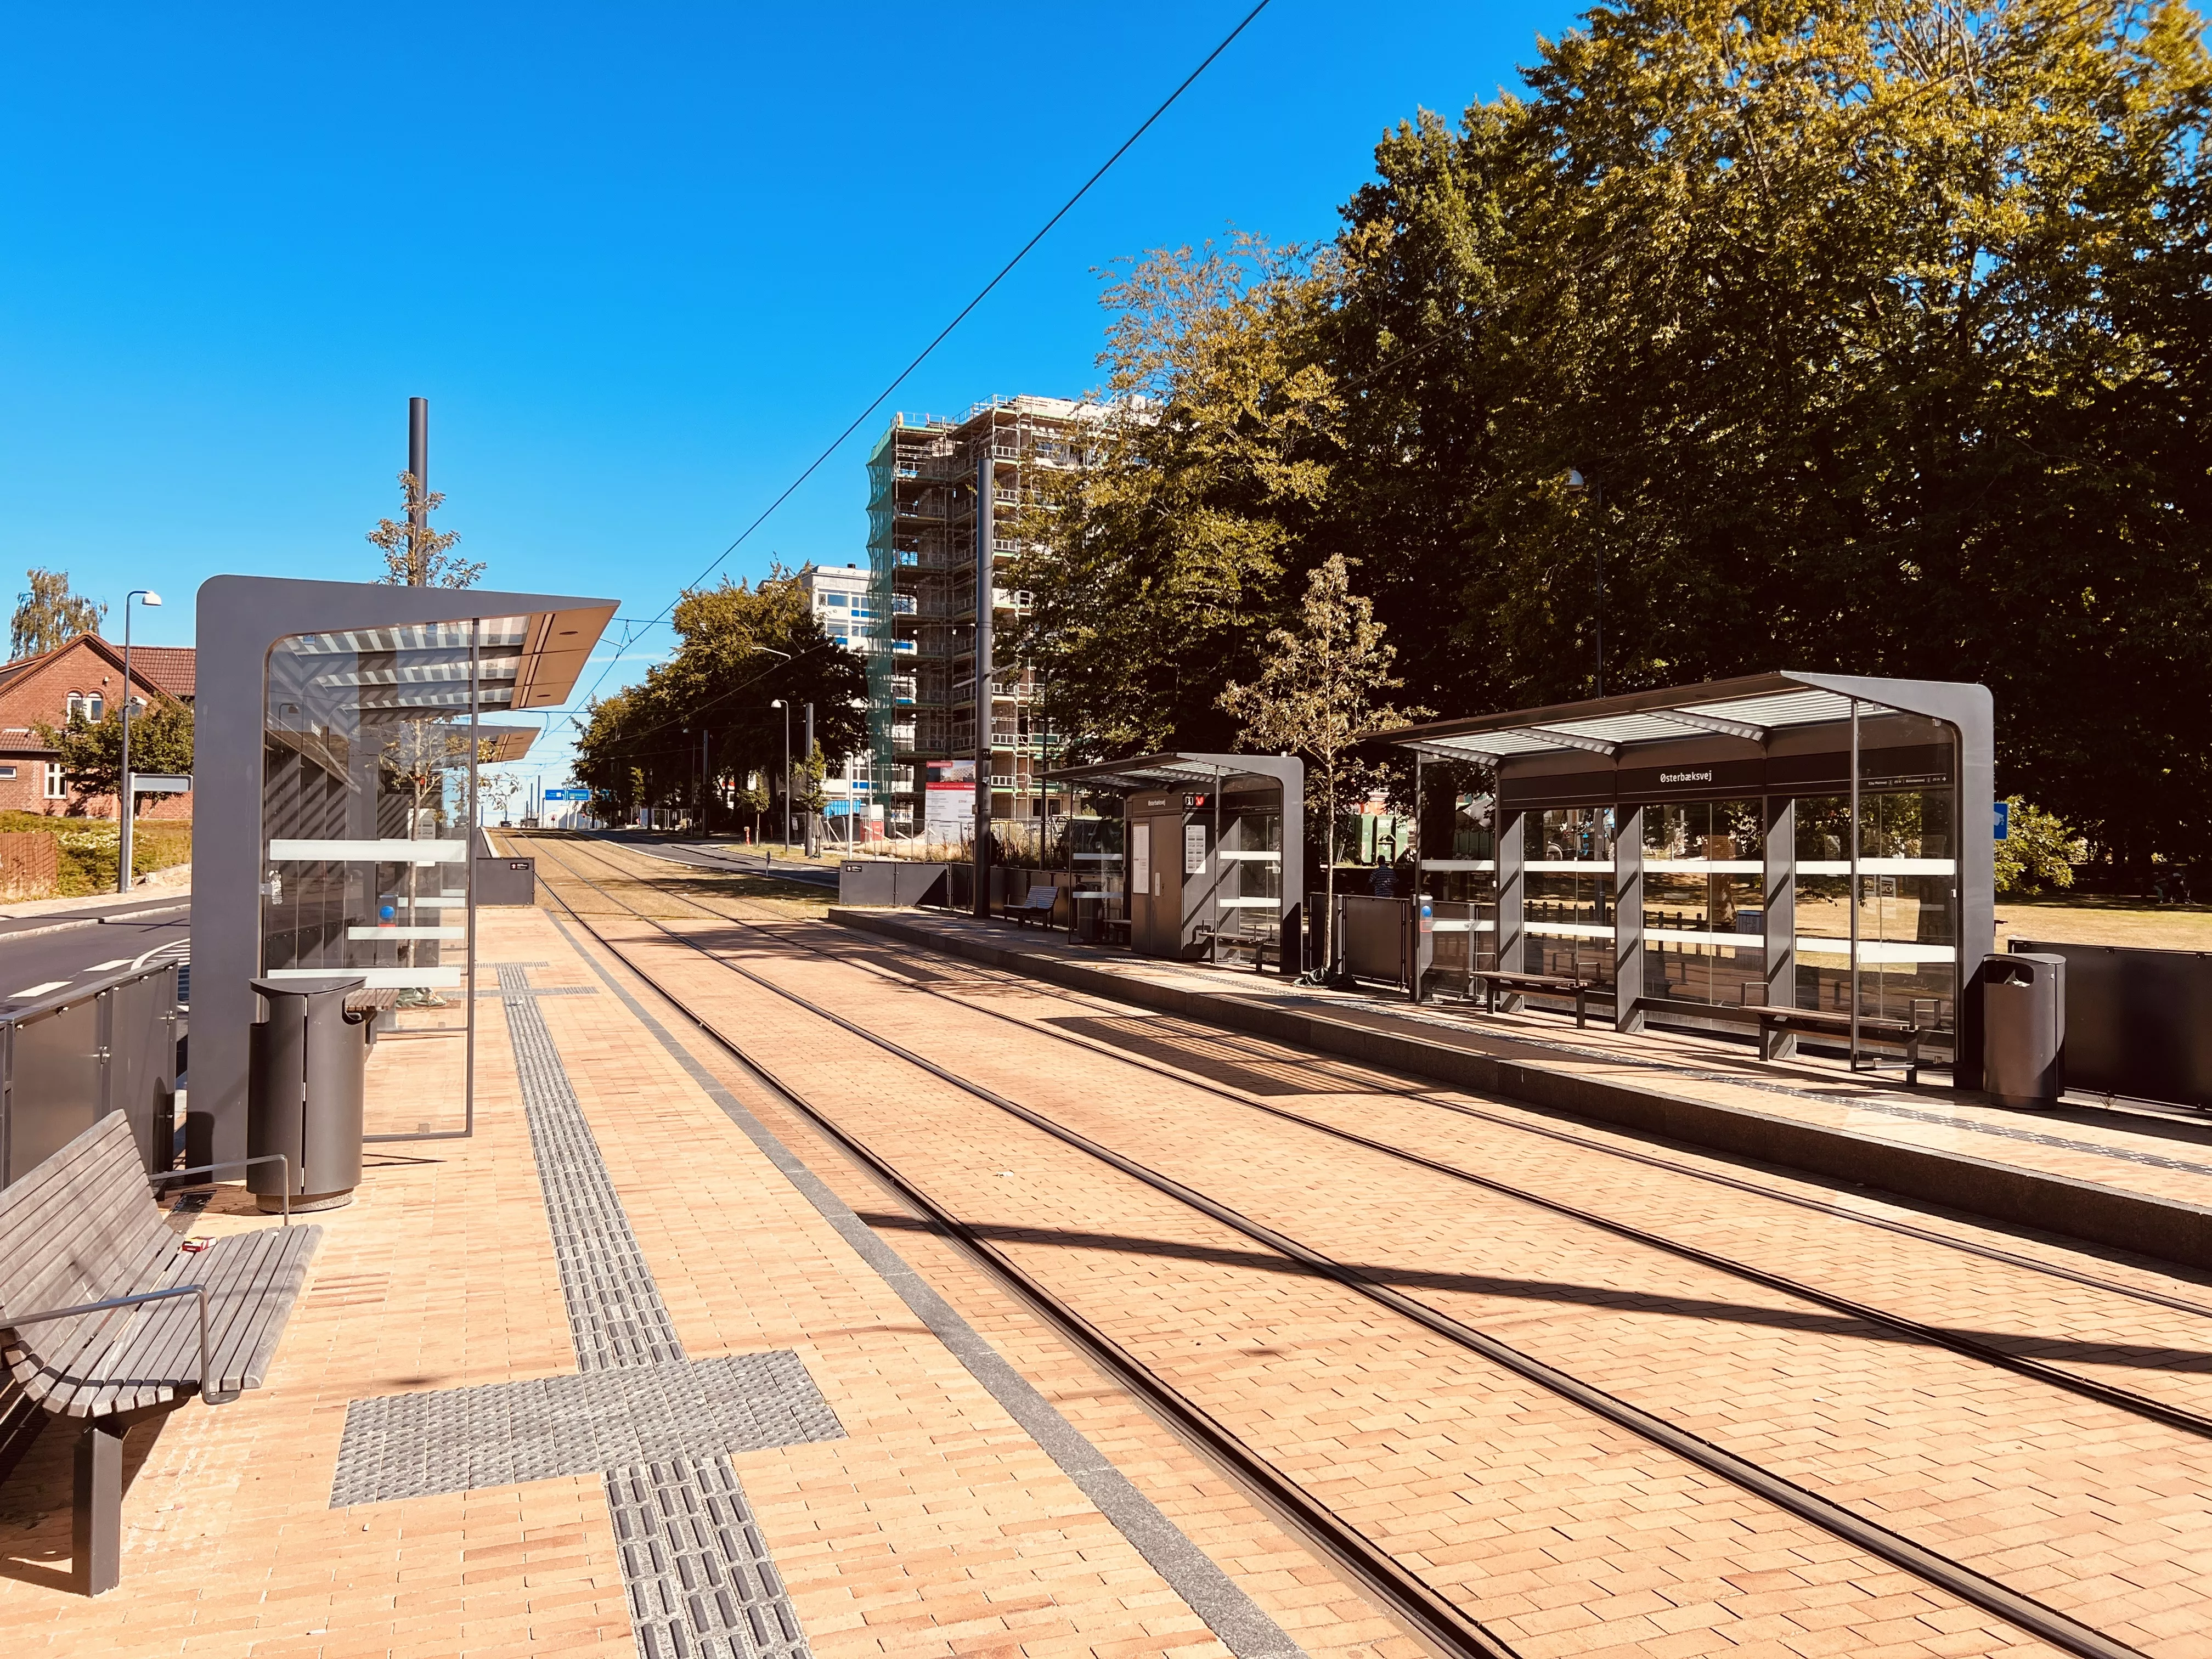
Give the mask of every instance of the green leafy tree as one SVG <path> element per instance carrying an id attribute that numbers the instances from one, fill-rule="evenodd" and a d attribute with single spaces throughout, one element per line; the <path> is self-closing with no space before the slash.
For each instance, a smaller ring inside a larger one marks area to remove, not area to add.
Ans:
<path id="1" fill-rule="evenodd" d="M 1025 547 L 1011 579 L 1033 599 L 1018 644 L 1040 676 L 1045 708 L 1074 754 L 1126 754 L 1170 744 L 1218 748 L 1228 729 L 1214 698 L 1224 673 L 1254 673 L 1267 625 L 1283 617 L 1284 576 L 1308 562 L 1301 539 L 1328 491 L 1343 404 L 1315 346 L 1334 283 L 1334 257 L 1328 249 L 1279 248 L 1240 235 L 1228 249 L 1158 251 L 1125 267 L 1103 296 L 1115 315 L 1108 331 L 1107 383 L 1093 407 L 1093 443 L 1070 466 L 1030 469 L 1035 495 L 1018 519 Z"/>
<path id="2" fill-rule="evenodd" d="M 2011 898 L 2033 897 L 2050 889 L 2069 889 L 2074 884 L 2076 862 L 2085 850 L 2075 831 L 2062 820 L 2014 795 L 2008 798 L 2009 811 L 2006 838 L 1995 843 L 1995 885 L 1999 896 Z"/>
<path id="3" fill-rule="evenodd" d="M 1299 754 L 1309 762 L 1306 783 L 1308 823 L 1318 821 L 1324 859 L 1323 963 L 1332 966 L 1339 807 L 1364 791 L 1372 773 L 1356 751 L 1366 738 L 1427 714 L 1427 709 L 1393 708 L 1381 698 L 1404 684 L 1391 672 L 1395 654 L 1370 600 L 1351 590 L 1351 560 L 1334 554 L 1310 574 L 1297 627 L 1271 630 L 1264 669 L 1253 684 L 1231 683 L 1218 698 L 1221 708 L 1241 723 L 1243 739 L 1256 750 Z"/>
<path id="4" fill-rule="evenodd" d="M 389 585 L 463 588 L 473 586 L 482 576 L 485 564 L 456 558 L 450 551 L 460 538 L 459 532 L 434 530 L 428 518 L 446 501 L 443 492 L 427 491 L 411 471 L 397 475 L 403 491 L 404 515 L 400 521 L 383 517 L 366 538 L 384 552 L 386 568 L 380 580 Z"/>
<path id="5" fill-rule="evenodd" d="M 88 799 L 117 797 L 121 790 L 122 721 L 119 708 L 93 722 L 82 712 L 73 714 L 60 726 L 41 723 L 36 728 L 44 742 L 54 750 L 73 793 L 72 805 L 80 809 Z M 137 774 L 190 774 L 193 764 L 193 711 L 179 703 L 163 698 L 147 709 L 134 713 L 131 723 L 131 765 Z M 143 796 L 133 799 L 132 809 L 135 817 Z"/>
<path id="6" fill-rule="evenodd" d="M 82 634 L 97 632 L 107 608 L 104 604 L 72 592 L 67 573 L 33 568 L 27 572 L 27 590 L 20 595 L 11 619 L 10 659 L 19 659 L 54 649 Z"/>
<path id="7" fill-rule="evenodd" d="M 817 738 L 829 761 L 840 762 L 866 744 L 866 678 L 860 659 L 826 635 L 794 574 L 778 568 L 756 584 L 730 581 L 683 595 L 672 614 L 679 642 L 672 658 L 651 668 L 640 684 L 591 705 L 579 738 L 577 775 L 586 785 L 621 799 L 628 807 L 671 805 L 695 799 L 704 733 L 710 777 L 755 772 L 779 777 L 783 765 L 783 713 L 769 706 L 780 696 L 795 710 L 815 704 Z"/>
<path id="8" fill-rule="evenodd" d="M 1608 690 L 1690 681 L 1783 665 L 1985 682 L 1997 695 L 2002 771 L 2083 828 L 2114 865 L 2212 855 L 2201 802 L 2212 780 L 2205 427 L 2208 70 L 2196 15 L 2182 6 L 2026 0 L 2000 8 L 1861 0 L 1652 0 L 1600 6 L 1540 52 L 1519 93 L 1472 106 L 1456 129 L 1426 115 L 1382 140 L 1376 179 L 1349 204 L 1327 365 L 1346 392 L 1346 456 L 1334 471 L 1322 545 L 1398 548 L 1372 589 L 1416 685 L 1454 708 L 1510 707 L 1585 696 L 1595 675 L 1601 559 Z M 1561 488 L 1570 467 L 1603 483 L 1601 496 Z"/>

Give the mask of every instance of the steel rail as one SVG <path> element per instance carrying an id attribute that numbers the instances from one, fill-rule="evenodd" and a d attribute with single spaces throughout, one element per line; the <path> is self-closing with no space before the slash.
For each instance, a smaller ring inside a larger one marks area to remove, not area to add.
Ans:
<path id="1" fill-rule="evenodd" d="M 1325 1277 L 1720 1478 L 1940 1589 L 2082 1659 L 2148 1659 L 2140 1650 L 1668 1421 L 1530 1356 L 1228 1206 L 902 1046 L 699 945 L 633 906 L 624 906 L 641 920 L 757 986 L 1249 1238 L 1319 1276 Z M 563 898 L 563 907 L 620 959 L 682 1006 Z M 564 872 L 610 898 L 605 888 L 564 865 Z M 717 1031 L 725 1047 L 738 1047 Z"/>
<path id="2" fill-rule="evenodd" d="M 1423 1103 L 1503 1128 L 1532 1135 L 1741 1192 L 1836 1219 L 1881 1231 L 2126 1298 L 2212 1321 L 2212 1306 L 2118 1281 L 1885 1217 L 1862 1214 L 1733 1176 L 1541 1125 L 1518 1121 L 1444 1097 L 1433 1090 L 1381 1085 L 1371 1091 Z M 1002 983 L 1077 1006 L 1117 1014 L 1122 1011 L 1103 999 L 933 951 L 948 962 Z M 1123 1053 L 1120 1058 L 1234 1098 L 1244 1097 L 1206 1079 Z M 689 894 L 670 895 L 712 915 L 780 937 L 779 930 L 759 921 L 716 909 Z M 951 997 L 959 1006 L 1023 1025 L 1040 1033 L 1074 1042 L 1083 1039 Z M 861 961 L 860 964 L 896 983 L 943 995 L 950 994 Z M 860 961 L 794 939 L 800 948 L 842 962 Z M 1156 1018 L 1187 1030 L 1200 1023 L 1170 1014 Z M 1206 1028 L 1192 1035 L 1223 1036 L 1218 1030 Z M 626 880 L 647 879 L 616 867 Z"/>
<path id="3" fill-rule="evenodd" d="M 1996 1367 L 2199 1437 L 2212 1439 L 2212 1417 L 2147 1394 L 2007 1350 L 1993 1343 L 1887 1310 L 1764 1268 L 1380 1140 L 1099 1041 L 1036 1024 L 1003 1011 L 982 1006 L 934 987 L 886 974 L 892 981 L 1048 1038 L 1061 1042 L 1336 1139 L 1592 1227 L 1638 1244 L 1822 1307 L 1879 1328 Z M 711 914 L 781 939 L 788 936 L 751 920 L 719 913 L 685 895 L 675 896 Z M 788 940 L 815 955 L 850 965 L 851 961 L 802 940 Z"/>
<path id="4" fill-rule="evenodd" d="M 1251 1448 L 1229 1427 L 1181 1393 L 1042 1284 L 1005 1252 L 849 1132 L 802 1092 L 690 1008 L 676 992 L 641 965 L 548 882 L 547 889 L 574 921 L 623 964 L 726 1053 L 749 1074 L 867 1170 L 923 1218 L 967 1249 L 1049 1326 L 1253 1494 L 1255 1498 L 1429 1642 L 1456 1659 L 1519 1659 L 1516 1650 Z M 563 872 L 621 903 L 621 899 L 571 869 Z"/>

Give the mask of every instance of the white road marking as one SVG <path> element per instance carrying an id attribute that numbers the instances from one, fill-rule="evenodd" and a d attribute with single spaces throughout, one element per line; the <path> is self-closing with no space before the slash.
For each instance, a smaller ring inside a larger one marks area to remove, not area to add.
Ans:
<path id="1" fill-rule="evenodd" d="M 97 963 L 82 971 L 89 973 L 106 971 L 132 965 L 130 958 L 118 958 L 111 961 Z"/>
<path id="2" fill-rule="evenodd" d="M 150 948 L 128 964 L 135 970 L 142 969 L 158 957 L 172 957 L 181 963 L 189 960 L 191 946 L 189 939 L 173 941 Z"/>
<path id="3" fill-rule="evenodd" d="M 11 994 L 12 999 L 18 1000 L 37 997 L 64 988 L 69 983 L 66 980 L 46 982 L 25 988 Z"/>

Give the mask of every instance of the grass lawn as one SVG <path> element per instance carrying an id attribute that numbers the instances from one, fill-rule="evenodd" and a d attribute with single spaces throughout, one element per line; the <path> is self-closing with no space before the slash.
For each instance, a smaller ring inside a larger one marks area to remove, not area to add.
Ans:
<path id="1" fill-rule="evenodd" d="M 2063 894 L 2028 900 L 1999 900 L 1996 907 L 1997 949 L 2002 951 L 2008 937 L 2019 936 L 2058 943 L 2077 943 L 2212 952 L 2212 905 L 2154 905 L 2141 898 L 2092 896 Z"/>

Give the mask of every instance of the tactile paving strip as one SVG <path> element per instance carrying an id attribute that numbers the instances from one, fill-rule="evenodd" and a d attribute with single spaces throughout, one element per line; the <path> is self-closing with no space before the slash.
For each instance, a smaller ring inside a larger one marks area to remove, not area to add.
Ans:
<path id="1" fill-rule="evenodd" d="M 585 1373 L 441 1392 L 367 1398 L 350 1401 L 331 1505 L 379 1502 L 592 1473 L 692 1453 L 702 1456 L 836 1438 L 844 1431 L 794 1352 L 776 1351 L 619 1371 Z"/>
<path id="2" fill-rule="evenodd" d="M 649 1659 L 805 1659 L 810 1650 L 726 1458 L 696 1459 L 680 1455 L 608 1471 L 605 1480 L 641 1652 Z"/>
<path id="3" fill-rule="evenodd" d="M 810 1649 L 727 1457 L 731 1451 L 842 1437 L 842 1425 L 791 1350 L 688 1362 L 535 1000 L 526 963 L 495 965 L 580 1371 L 575 1376 L 349 1401 L 331 1507 L 603 1471 L 640 1645 L 647 1659 L 806 1659 Z"/>
<path id="4" fill-rule="evenodd" d="M 683 1358 L 683 1351 L 551 1039 L 524 968 L 501 965 L 497 973 L 573 1336 L 580 1370 L 664 1363 Z"/>

